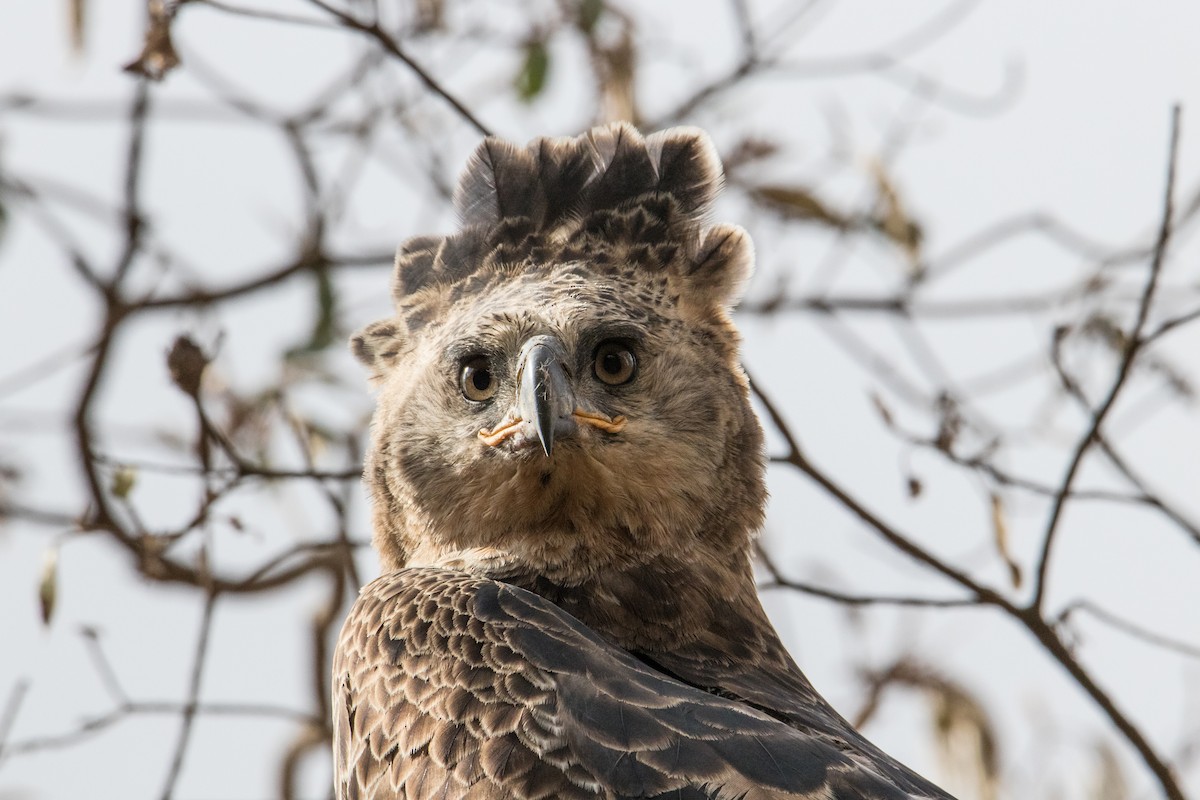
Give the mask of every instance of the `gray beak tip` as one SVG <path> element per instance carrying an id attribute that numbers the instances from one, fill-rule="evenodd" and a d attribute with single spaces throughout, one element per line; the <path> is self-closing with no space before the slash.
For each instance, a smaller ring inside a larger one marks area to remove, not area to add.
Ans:
<path id="1" fill-rule="evenodd" d="M 548 458 L 552 453 L 555 439 L 556 426 L 564 424 L 562 419 L 569 419 L 574 409 L 573 393 L 563 365 L 562 345 L 555 338 L 548 336 L 538 336 L 527 342 L 521 365 L 521 374 L 518 404 L 518 409 L 523 418 L 533 423 L 542 450 Z"/>

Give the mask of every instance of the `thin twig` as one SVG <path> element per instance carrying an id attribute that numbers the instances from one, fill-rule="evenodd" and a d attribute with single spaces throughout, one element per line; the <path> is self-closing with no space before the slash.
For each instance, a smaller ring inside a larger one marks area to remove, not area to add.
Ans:
<path id="1" fill-rule="evenodd" d="M 1200 526 L 1189 519 L 1180 511 L 1162 499 L 1157 493 L 1152 491 L 1146 481 L 1118 451 L 1102 431 L 1096 431 L 1095 436 L 1095 443 L 1107 459 L 1138 492 L 1140 500 L 1161 513 L 1192 538 L 1195 542 L 1200 543 Z M 1092 410 L 1089 402 L 1078 382 L 1072 378 L 1063 362 L 1061 351 L 1061 339 L 1056 339 L 1052 346 L 1052 362 L 1061 383 L 1071 397 L 1089 414 Z"/>
<path id="2" fill-rule="evenodd" d="M 205 599 L 196 648 L 192 662 L 192 671 L 188 689 L 187 699 L 182 711 L 180 733 L 172 757 L 161 795 L 162 800 L 169 800 L 174 793 L 191 737 L 199 701 L 199 695 L 205 667 L 207 662 L 207 652 L 212 626 L 213 614 L 218 594 L 210 591 Z"/>
<path id="3" fill-rule="evenodd" d="M 789 451 L 779 459 L 792 465 L 819 485 L 836 499 L 845 508 L 898 550 L 918 562 L 923 564 L 968 591 L 981 602 L 993 604 L 1016 613 L 1016 606 L 994 590 L 977 582 L 965 573 L 953 567 L 889 525 L 854 498 L 845 490 L 813 465 L 803 453 L 781 413 L 772 401 L 752 378 L 750 387 L 766 410 L 776 430 L 784 437 Z"/>
<path id="4" fill-rule="evenodd" d="M 320 8 L 335 18 L 346 27 L 363 33 L 373 38 L 388 52 L 404 63 L 431 91 L 439 96 L 454 108 L 457 113 L 470 124 L 483 136 L 491 136 L 492 132 L 460 101 L 409 56 L 389 34 L 381 28 L 378 22 L 367 23 L 330 5 L 322 0 L 308 0 L 308 2 Z"/>
<path id="5" fill-rule="evenodd" d="M 1093 413 L 1088 429 L 1078 442 L 1055 499 L 1043 538 L 1042 549 L 1035 566 L 1034 593 L 1029 607 L 1035 611 L 1042 607 L 1046 588 L 1046 580 L 1061 518 L 1082 462 L 1096 439 L 1105 420 L 1125 385 L 1137 356 L 1144 345 L 1143 335 L 1150 309 L 1165 259 L 1172 228 L 1173 203 L 1181 109 L 1177 106 L 1172 109 L 1166 181 L 1161 222 L 1146 281 L 1133 327 L 1126 338 L 1127 346 L 1116 375 L 1107 395 Z"/>
<path id="6" fill-rule="evenodd" d="M 142 245 L 143 217 L 140 204 L 140 187 L 144 156 L 144 143 L 150 107 L 150 90 L 151 80 L 143 77 L 137 81 L 133 102 L 130 112 L 130 131 L 124 173 L 124 207 L 123 211 L 125 230 L 124 246 L 111 279 L 111 290 L 115 297 Z"/>
<path id="7" fill-rule="evenodd" d="M 784 577 L 774 561 L 759 543 L 756 547 L 757 557 L 771 576 L 771 581 L 758 584 L 759 590 L 783 589 L 796 591 L 845 605 L 857 607 L 875 605 L 888 605 L 910 607 L 945 608 L 980 606 L 980 601 L 972 598 L 958 599 L 922 598 L 903 596 L 875 595 L 859 595 L 846 593 Z"/>
<path id="8" fill-rule="evenodd" d="M 1110 695 L 1101 688 L 1063 642 L 1057 632 L 1041 615 L 1040 606 L 1019 607 L 997 592 L 976 582 L 964 573 L 949 566 L 875 515 L 805 457 L 801 452 L 794 436 L 779 410 L 752 380 L 751 387 L 765 408 L 774 426 L 787 443 L 789 451 L 784 460 L 810 478 L 868 527 L 902 552 L 970 591 L 980 603 L 996 606 L 1022 624 L 1039 642 L 1049 655 L 1065 669 L 1076 683 L 1088 693 L 1109 719 L 1138 753 L 1159 782 L 1169 800 L 1184 800 L 1183 793 L 1171 770 L 1141 731 L 1125 713 L 1119 709 Z"/>
<path id="9" fill-rule="evenodd" d="M 0 717 L 0 764 L 9 751 L 8 738 L 16 722 L 22 704 L 31 684 L 28 679 L 20 679 L 13 686 L 9 694 Z"/>
<path id="10" fill-rule="evenodd" d="M 1056 617 L 1055 624 L 1065 624 L 1076 614 L 1082 612 L 1089 614 L 1116 629 L 1152 645 L 1193 658 L 1200 658 L 1200 646 L 1190 644 L 1147 629 L 1125 618 L 1111 612 L 1088 600 L 1077 600 L 1067 605 Z"/>

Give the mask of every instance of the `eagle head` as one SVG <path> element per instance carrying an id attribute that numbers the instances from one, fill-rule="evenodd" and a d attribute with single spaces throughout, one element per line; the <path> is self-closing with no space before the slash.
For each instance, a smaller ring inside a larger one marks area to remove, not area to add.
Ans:
<path id="1" fill-rule="evenodd" d="M 599 570 L 691 551 L 742 555 L 761 520 L 765 490 L 762 433 L 751 407 L 728 309 L 753 267 L 752 245 L 742 228 L 705 223 L 723 175 L 709 137 L 697 129 L 676 128 L 645 137 L 626 124 L 613 124 L 573 138 L 536 140 L 524 148 L 489 137 L 469 161 L 455 196 L 462 226 L 452 235 L 411 239 L 398 250 L 393 287 L 396 315 L 368 326 L 352 339 L 353 351 L 370 369 L 379 394 L 365 474 L 374 502 L 376 542 L 387 570 L 417 564 L 513 566 L 569 583 Z"/>

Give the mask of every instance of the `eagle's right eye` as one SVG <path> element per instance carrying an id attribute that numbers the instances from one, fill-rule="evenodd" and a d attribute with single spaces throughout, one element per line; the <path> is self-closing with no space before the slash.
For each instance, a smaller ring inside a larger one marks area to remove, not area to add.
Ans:
<path id="1" fill-rule="evenodd" d="M 460 377 L 461 390 L 465 398 L 474 402 L 483 402 L 492 398 L 498 389 L 497 382 L 492 372 L 489 360 L 483 356 L 473 356 L 463 362 Z"/>
<path id="2" fill-rule="evenodd" d="M 632 380 L 636 372 L 637 362 L 633 352 L 627 344 L 620 340 L 610 340 L 600 344 L 596 351 L 594 358 L 593 370 L 596 377 L 605 384 L 612 386 L 617 386 L 628 383 Z"/>

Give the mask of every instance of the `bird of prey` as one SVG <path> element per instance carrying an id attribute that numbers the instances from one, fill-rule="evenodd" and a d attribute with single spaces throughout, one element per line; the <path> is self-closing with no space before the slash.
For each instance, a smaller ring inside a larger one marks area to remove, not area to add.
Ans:
<path id="1" fill-rule="evenodd" d="M 676 128 L 645 137 L 626 124 L 613 124 L 573 138 L 539 139 L 524 147 L 490 137 L 474 152 L 455 195 L 462 226 L 453 235 L 413 238 L 399 248 L 393 282 L 394 316 L 367 326 L 351 342 L 380 392 L 365 469 L 383 575 L 361 591 L 336 645 L 332 682 L 336 793 L 343 800 L 610 798 L 891 800 L 950 796 L 873 746 L 822 699 L 786 652 L 760 605 L 752 572 L 752 539 L 764 519 L 764 433 L 751 408 L 729 309 L 752 268 L 752 245 L 742 228 L 707 221 L 723 172 L 710 139 L 699 129 Z"/>

